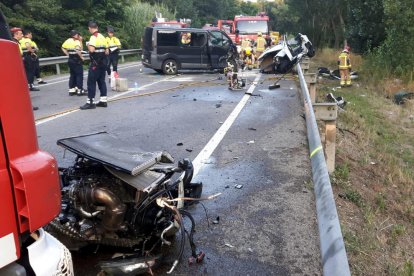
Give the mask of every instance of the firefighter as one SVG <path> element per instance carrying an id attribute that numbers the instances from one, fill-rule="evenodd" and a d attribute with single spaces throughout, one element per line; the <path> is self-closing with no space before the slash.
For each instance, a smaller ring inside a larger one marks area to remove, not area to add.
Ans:
<path id="1" fill-rule="evenodd" d="M 342 87 L 351 85 L 350 70 L 351 72 L 351 63 L 349 53 L 349 49 L 351 49 L 347 46 L 346 46 L 341 53 L 338 58 L 338 64 L 341 80 L 340 79 L 340 84 Z"/>
<path id="2" fill-rule="evenodd" d="M 109 55 L 109 51 L 107 42 L 104 36 L 98 32 L 98 26 L 96 22 L 92 21 L 88 23 L 88 31 L 92 34 L 89 41 L 87 45 L 91 62 L 89 67 L 88 74 L 87 84 L 88 96 L 87 103 L 79 108 L 82 110 L 91 109 L 98 107 L 107 107 L 107 89 L 105 81 L 105 75 L 107 67 L 107 55 Z M 97 83 L 100 91 L 100 98 L 99 102 L 95 104 L 94 100 L 96 93 L 96 87 Z"/>
<path id="3" fill-rule="evenodd" d="M 181 43 L 184 45 L 189 45 L 191 42 L 191 33 L 184 32 L 183 34 L 182 32 L 181 39 Z"/>
<path id="4" fill-rule="evenodd" d="M 36 56 L 32 57 L 34 58 L 34 76 L 37 80 L 37 83 L 40 84 L 44 84 L 48 83 L 44 81 L 40 76 L 40 66 L 38 54 L 39 49 L 37 45 L 33 40 L 32 32 L 27 30 L 25 30 L 24 35 L 24 37 L 30 40 L 31 42 L 32 49 L 35 51 L 36 55 Z"/>
<path id="5" fill-rule="evenodd" d="M 61 48 L 65 55 L 69 57 L 68 60 L 68 65 L 70 74 L 69 83 L 69 91 L 68 89 L 69 96 L 77 95 L 81 96 L 86 94 L 86 92 L 83 88 L 83 61 L 84 59 L 82 55 L 83 44 L 82 43 L 82 38 L 79 32 L 73 29 L 70 33 L 70 37 L 62 44 Z"/>
<path id="6" fill-rule="evenodd" d="M 108 57 L 108 60 L 107 73 L 109 77 L 111 74 L 111 63 L 112 65 L 115 79 L 119 77 L 117 70 L 118 63 L 119 53 L 121 46 L 120 40 L 116 37 L 114 35 L 114 31 L 113 27 L 108 27 L 107 29 L 108 37 L 106 37 L 110 53 Z"/>
<path id="7" fill-rule="evenodd" d="M 265 51 L 267 43 L 266 39 L 264 38 L 263 37 L 261 32 L 258 32 L 258 36 L 256 42 L 256 58 L 257 58 Z"/>
<path id="8" fill-rule="evenodd" d="M 40 91 L 36 86 L 35 88 L 33 82 L 34 84 L 35 64 L 35 60 L 37 57 L 35 50 L 32 46 L 32 42 L 29 38 L 23 37 L 23 38 L 19 40 L 20 45 L 23 52 L 23 61 L 26 73 L 26 75 L 30 91 Z"/>
<path id="9" fill-rule="evenodd" d="M 19 48 L 20 55 L 23 56 L 23 51 L 20 42 L 23 38 L 23 32 L 21 28 L 15 27 L 13 28 L 10 29 L 10 30 L 13 36 L 12 40 L 17 43 L 17 44 Z M 40 108 L 33 106 L 32 108 L 33 110 L 37 110 Z"/>

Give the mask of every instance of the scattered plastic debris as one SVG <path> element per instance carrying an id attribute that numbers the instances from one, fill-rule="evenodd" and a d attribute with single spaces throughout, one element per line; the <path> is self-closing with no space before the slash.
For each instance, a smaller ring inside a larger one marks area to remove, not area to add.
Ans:
<path id="1" fill-rule="evenodd" d="M 251 130 L 256 131 L 258 129 L 251 127 L 249 127 L 248 130 Z"/>
<path id="2" fill-rule="evenodd" d="M 256 142 L 253 140 L 249 141 L 248 140 L 247 144 L 254 144 Z"/>
<path id="3" fill-rule="evenodd" d="M 193 101 L 197 101 L 197 99 L 195 98 L 193 98 Z"/>
<path id="4" fill-rule="evenodd" d="M 234 187 L 237 189 L 242 189 L 243 187 L 244 186 L 240 184 L 236 184 Z"/>
<path id="5" fill-rule="evenodd" d="M 374 162 L 370 162 L 371 165 L 376 165 L 378 163 Z"/>
<path id="6" fill-rule="evenodd" d="M 225 243 L 225 247 L 226 246 L 230 248 L 234 248 L 234 246 L 228 243 Z"/>
<path id="7" fill-rule="evenodd" d="M 226 189 L 231 187 L 228 185 L 225 186 Z"/>
<path id="8" fill-rule="evenodd" d="M 249 248 L 248 247 L 248 251 L 252 253 L 253 253 L 253 249 Z"/>
<path id="9" fill-rule="evenodd" d="M 394 95 L 394 103 L 398 104 L 399 105 L 403 104 L 407 101 L 405 100 L 414 99 L 414 93 L 410 92 L 402 91 L 400 91 L 395 94 Z"/>
<path id="10" fill-rule="evenodd" d="M 194 150 L 190 149 L 186 149 L 187 152 L 192 152 Z"/>
<path id="11" fill-rule="evenodd" d="M 220 218 L 218 215 L 216 218 L 212 223 L 215 224 L 219 224 Z"/>
<path id="12" fill-rule="evenodd" d="M 219 122 L 219 124 L 223 124 L 225 122 Z"/>
<path id="13" fill-rule="evenodd" d="M 177 146 L 183 146 L 183 143 L 179 142 L 181 143 L 177 143 Z"/>
<path id="14" fill-rule="evenodd" d="M 223 104 L 219 103 L 215 105 L 217 107 L 215 108 L 220 108 L 222 105 Z"/>

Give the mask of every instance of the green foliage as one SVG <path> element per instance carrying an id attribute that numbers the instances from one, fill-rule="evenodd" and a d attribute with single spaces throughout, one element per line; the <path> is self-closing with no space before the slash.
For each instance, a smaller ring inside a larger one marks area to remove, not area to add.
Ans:
<path id="1" fill-rule="evenodd" d="M 164 18 L 175 19 L 175 14 L 171 13 L 164 5 L 157 5 L 159 4 L 152 5 L 148 3 L 136 2 L 128 6 L 125 10 L 125 15 L 123 27 L 128 35 L 131 47 L 136 48 L 141 47 L 141 38 L 143 34 L 144 27 L 148 26 L 151 19 L 155 16 L 155 12 L 161 12 Z"/>

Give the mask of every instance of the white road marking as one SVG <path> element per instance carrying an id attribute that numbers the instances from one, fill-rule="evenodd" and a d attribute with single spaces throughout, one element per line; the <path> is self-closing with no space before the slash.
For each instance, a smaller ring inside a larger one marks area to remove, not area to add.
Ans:
<path id="1" fill-rule="evenodd" d="M 161 82 L 169 80 L 176 77 L 177 76 L 170 76 L 158 81 L 144 85 L 137 89 L 129 89 L 128 91 L 121 93 L 115 95 L 108 98 L 108 100 L 110 100 L 115 99 L 128 94 L 130 93 L 137 92 L 137 91 Z M 74 113 L 78 111 L 80 111 L 80 109 L 76 109 L 76 110 L 69 111 L 61 114 L 56 115 L 52 117 L 37 121 L 35 124 L 37 126 L 54 120 Z"/>
<path id="2" fill-rule="evenodd" d="M 69 80 L 69 76 L 64 76 L 66 77 L 62 77 L 54 79 L 45 84 L 39 85 L 39 87 L 44 87 L 50 85 L 59 84 L 57 83 L 67 82 Z M 141 64 L 133 64 L 135 65 L 130 65 L 122 67 L 119 67 L 119 70 L 126 69 L 139 66 Z M 84 76 L 87 76 L 88 72 L 86 72 L 88 71 L 84 72 Z"/>
<path id="3" fill-rule="evenodd" d="M 256 77 L 253 83 L 249 88 L 246 93 L 238 104 L 226 120 L 201 151 L 193 161 L 194 171 L 194 176 L 197 175 L 204 164 L 207 163 L 210 157 L 218 145 L 222 140 L 234 122 L 249 99 L 257 84 L 261 77 L 261 72 Z"/>

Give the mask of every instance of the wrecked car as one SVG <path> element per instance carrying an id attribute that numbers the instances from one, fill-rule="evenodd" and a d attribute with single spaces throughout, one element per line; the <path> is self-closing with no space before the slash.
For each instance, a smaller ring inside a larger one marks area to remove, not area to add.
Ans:
<path id="1" fill-rule="evenodd" d="M 223 32 L 219 30 L 211 30 L 188 28 L 182 28 L 178 29 L 146 27 L 144 30 L 142 62 L 145 67 L 150 68 L 159 73 L 170 75 L 178 74 L 178 70 L 185 69 L 210 70 L 218 69 L 221 70 L 227 67 L 229 52 L 235 47 L 229 37 Z"/>
<path id="2" fill-rule="evenodd" d="M 101 270 L 112 275 L 134 275 L 147 272 L 158 263 L 163 254 L 163 248 L 171 245 L 176 233 L 180 232 L 181 238 L 180 251 L 174 262 L 170 271 L 173 270 L 182 256 L 186 237 L 186 231 L 183 221 L 185 216 L 193 222 L 190 212 L 181 209 L 178 202 L 188 198 L 195 200 L 201 197 L 202 183 L 192 183 L 193 167 L 190 160 L 184 158 L 176 166 L 172 157 L 166 152 L 146 152 L 104 132 L 57 140 L 58 145 L 76 155 L 73 165 L 66 168 L 59 168 L 62 194 L 61 212 L 48 226 L 48 230 L 71 250 L 77 250 L 88 245 L 102 245 L 125 249 L 129 254 L 100 263 Z M 192 223 L 189 237 L 193 258 L 198 258 L 192 238 L 195 223 Z M 176 174 L 182 174 L 177 178 L 171 178 Z"/>

